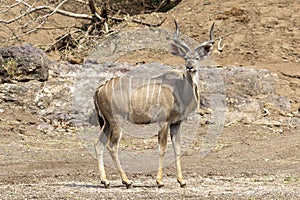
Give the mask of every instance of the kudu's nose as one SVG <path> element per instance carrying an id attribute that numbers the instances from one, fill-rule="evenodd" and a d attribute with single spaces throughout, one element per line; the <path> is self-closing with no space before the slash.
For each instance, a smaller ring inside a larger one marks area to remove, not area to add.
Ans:
<path id="1" fill-rule="evenodd" d="M 187 65 L 186 68 L 188 71 L 192 71 L 194 67 L 191 65 Z"/>
<path id="2" fill-rule="evenodd" d="M 190 71 L 194 70 L 195 64 L 195 62 L 190 60 L 186 62 L 186 68 L 189 72 Z"/>

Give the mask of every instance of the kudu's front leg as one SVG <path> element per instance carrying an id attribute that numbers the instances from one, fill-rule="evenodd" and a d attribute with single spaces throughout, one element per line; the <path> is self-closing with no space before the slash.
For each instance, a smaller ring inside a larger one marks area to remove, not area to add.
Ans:
<path id="1" fill-rule="evenodd" d="M 157 181 L 156 179 L 157 185 L 160 188 L 164 186 L 164 184 L 162 180 L 162 175 L 163 163 L 164 157 L 166 150 L 167 143 L 167 139 L 169 128 L 170 127 L 166 124 L 164 124 L 162 128 L 159 132 L 158 134 L 159 152 L 159 163 L 157 175 Z"/>
<path id="2" fill-rule="evenodd" d="M 177 180 L 181 187 L 185 187 L 186 186 L 186 182 L 184 180 L 182 175 L 181 164 L 180 160 L 181 154 L 180 136 L 180 132 L 179 131 L 180 127 L 180 123 L 176 124 L 174 124 L 170 126 L 170 131 L 172 143 L 174 151 L 176 166 L 176 170 Z"/>

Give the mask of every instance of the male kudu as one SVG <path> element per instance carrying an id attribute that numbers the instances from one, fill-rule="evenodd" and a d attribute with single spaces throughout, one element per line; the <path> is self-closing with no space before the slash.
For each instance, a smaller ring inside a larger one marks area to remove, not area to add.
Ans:
<path id="1" fill-rule="evenodd" d="M 199 61 L 208 56 L 212 53 L 214 41 L 213 32 L 214 23 L 209 32 L 210 40 L 202 43 L 192 51 L 186 43 L 179 39 L 180 30 L 175 20 L 176 29 L 175 36 L 170 47 L 171 54 L 182 57 L 185 61 L 186 68 L 186 72 L 183 77 L 176 73 L 177 78 L 174 78 L 174 73 L 167 73 L 157 77 L 151 78 L 141 84 L 136 84 L 140 78 L 136 77 L 115 77 L 98 87 L 96 91 L 94 101 L 101 129 L 99 138 L 95 141 L 95 149 L 98 160 L 101 182 L 107 188 L 109 185 L 104 168 L 103 156 L 105 147 L 106 147 L 111 156 L 113 161 L 121 176 L 122 182 L 128 189 L 133 183 L 129 181 L 120 163 L 118 156 L 118 148 L 122 135 L 122 129 L 115 118 L 115 114 L 119 113 L 132 123 L 138 124 L 161 123 L 161 129 L 158 133 L 159 153 L 159 160 L 157 178 L 158 187 L 163 187 L 162 176 L 163 160 L 166 150 L 167 140 L 167 136 L 170 131 L 175 157 L 177 173 L 177 179 L 181 187 L 185 187 L 186 183 L 183 178 L 181 170 L 180 158 L 181 154 L 179 129 L 182 121 L 192 112 L 196 109 L 198 100 L 196 71 Z"/>

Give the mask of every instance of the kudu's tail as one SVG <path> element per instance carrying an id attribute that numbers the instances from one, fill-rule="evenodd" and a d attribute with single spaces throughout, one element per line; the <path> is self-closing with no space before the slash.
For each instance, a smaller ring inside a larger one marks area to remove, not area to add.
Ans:
<path id="1" fill-rule="evenodd" d="M 94 102 L 96 111 L 96 113 L 101 130 L 103 127 L 106 123 L 106 122 L 105 118 L 101 112 L 96 96 L 98 95 L 98 90 L 95 94 L 94 98 Z"/>

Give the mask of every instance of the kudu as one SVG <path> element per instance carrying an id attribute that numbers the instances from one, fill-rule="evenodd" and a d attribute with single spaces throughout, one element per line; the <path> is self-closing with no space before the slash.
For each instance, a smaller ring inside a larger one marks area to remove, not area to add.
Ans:
<path id="1" fill-rule="evenodd" d="M 98 161 L 101 182 L 105 187 L 109 187 L 109 182 L 106 176 L 103 159 L 104 149 L 106 147 L 112 159 L 120 174 L 123 183 L 128 188 L 133 184 L 128 179 L 120 163 L 118 156 L 118 148 L 122 135 L 122 129 L 113 114 L 120 112 L 132 123 L 137 124 L 162 123 L 161 129 L 158 133 L 159 153 L 159 160 L 157 176 L 157 183 L 158 187 L 163 187 L 162 176 L 163 160 L 166 150 L 168 132 L 170 134 L 175 156 L 177 180 L 182 188 L 186 185 L 182 175 L 180 159 L 181 153 L 179 128 L 182 121 L 192 112 L 196 109 L 198 96 L 197 91 L 197 83 L 195 78 L 198 62 L 212 53 L 214 41 L 213 32 L 214 23 L 209 32 L 210 40 L 202 43 L 192 51 L 186 43 L 179 39 L 180 30 L 175 20 L 176 29 L 175 36 L 170 47 L 171 54 L 182 57 L 185 61 L 186 68 L 186 72 L 184 76 L 177 74 L 178 79 L 168 78 L 170 74 L 164 74 L 145 82 L 148 84 L 140 84 L 137 88 L 132 88 L 132 82 L 138 77 L 123 78 L 125 77 L 115 77 L 106 82 L 98 87 L 96 91 L 94 101 L 100 125 L 100 136 L 95 142 L 95 148 Z M 152 109 L 159 107 L 154 114 Z"/>

